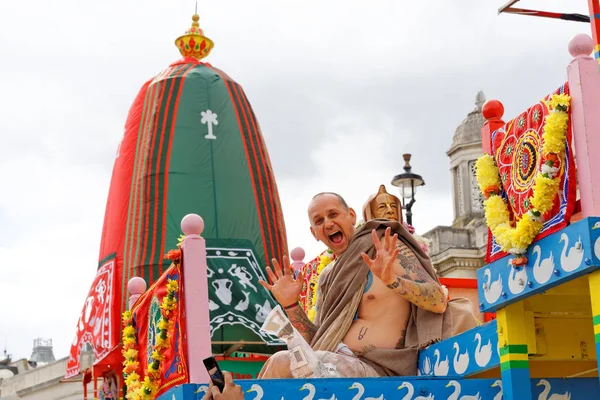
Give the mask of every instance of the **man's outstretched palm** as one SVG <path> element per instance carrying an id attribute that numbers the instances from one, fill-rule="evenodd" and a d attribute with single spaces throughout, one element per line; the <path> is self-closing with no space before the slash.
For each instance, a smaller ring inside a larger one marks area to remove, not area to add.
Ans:
<path id="1" fill-rule="evenodd" d="M 268 277 L 272 285 L 262 280 L 258 280 L 260 284 L 272 293 L 276 300 L 284 307 L 291 305 L 297 302 L 303 286 L 304 278 L 302 270 L 296 279 L 293 276 L 287 255 L 283 257 L 284 268 L 283 269 L 276 259 L 272 259 L 272 262 L 274 271 L 269 267 L 266 268 Z"/>
<path id="2" fill-rule="evenodd" d="M 387 285 L 392 283 L 396 280 L 396 276 L 393 270 L 393 265 L 397 258 L 399 250 L 396 245 L 398 237 L 395 233 L 393 237 L 390 237 L 391 229 L 388 227 L 385 232 L 383 243 L 378 238 L 376 230 L 372 231 L 373 242 L 376 250 L 375 258 L 371 260 L 365 252 L 361 254 L 362 258 L 369 267 L 374 275 L 376 276 Z"/>

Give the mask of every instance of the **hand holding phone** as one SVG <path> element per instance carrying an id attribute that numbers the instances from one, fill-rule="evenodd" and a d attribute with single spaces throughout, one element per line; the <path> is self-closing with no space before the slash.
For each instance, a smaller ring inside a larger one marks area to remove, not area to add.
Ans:
<path id="1" fill-rule="evenodd" d="M 224 373 L 218 365 L 214 357 L 210 357 L 204 360 L 203 360 L 209 374 L 212 384 L 202 400 L 244 400 L 244 394 L 240 386 L 234 383 L 231 373 Z"/>
<path id="2" fill-rule="evenodd" d="M 203 360 L 204 365 L 208 372 L 210 378 L 213 384 L 222 392 L 223 392 L 225 385 L 225 379 L 223 374 L 215 358 L 212 356 Z"/>

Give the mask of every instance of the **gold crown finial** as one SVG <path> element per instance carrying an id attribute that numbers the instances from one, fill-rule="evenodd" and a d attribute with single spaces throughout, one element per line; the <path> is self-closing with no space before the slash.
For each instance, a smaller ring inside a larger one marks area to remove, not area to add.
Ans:
<path id="1" fill-rule="evenodd" d="M 202 30 L 199 26 L 199 16 L 196 12 L 192 17 L 192 24 L 189 30 L 186 31 L 185 34 L 179 37 L 175 40 L 175 44 L 183 57 L 191 57 L 200 60 L 208 55 L 214 46 L 212 40 L 205 36 Z"/>

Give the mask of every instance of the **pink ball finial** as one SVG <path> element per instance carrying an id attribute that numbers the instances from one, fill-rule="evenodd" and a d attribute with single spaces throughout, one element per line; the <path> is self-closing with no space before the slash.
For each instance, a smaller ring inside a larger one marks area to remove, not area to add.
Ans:
<path id="1" fill-rule="evenodd" d="M 204 227 L 204 221 L 199 215 L 195 214 L 188 214 L 182 219 L 181 224 L 181 228 L 185 235 L 189 235 L 194 234 L 201 235 L 203 231 Z"/>
<path id="2" fill-rule="evenodd" d="M 296 262 L 301 262 L 305 256 L 305 252 L 301 247 L 297 247 L 293 249 L 290 254 L 293 261 Z"/>
<path id="3" fill-rule="evenodd" d="M 127 289 L 129 294 L 132 295 L 139 294 L 143 294 L 146 290 L 147 286 L 145 281 L 143 278 L 139 277 L 134 277 L 129 280 L 129 281 L 127 285 Z"/>
<path id="4" fill-rule="evenodd" d="M 305 251 L 300 247 L 296 247 L 291 251 L 290 255 L 293 261 L 291 266 L 294 272 L 296 277 L 302 268 L 304 264 L 303 260 L 305 256 Z"/>
<path id="5" fill-rule="evenodd" d="M 482 113 L 483 117 L 487 120 L 494 118 L 498 118 L 498 119 L 502 118 L 504 111 L 503 105 L 500 101 L 496 100 L 489 100 L 483 105 L 482 109 Z"/>
<path id="6" fill-rule="evenodd" d="M 568 50 L 571 56 L 575 58 L 582 57 L 588 57 L 592 53 L 594 46 L 593 39 L 589 35 L 585 34 L 577 34 L 570 40 L 568 46 Z"/>

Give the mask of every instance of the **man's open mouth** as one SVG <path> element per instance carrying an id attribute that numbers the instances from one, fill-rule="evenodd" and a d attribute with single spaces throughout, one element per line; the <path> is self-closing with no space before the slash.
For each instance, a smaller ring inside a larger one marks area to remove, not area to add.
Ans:
<path id="1" fill-rule="evenodd" d="M 343 240 L 343 235 L 339 230 L 328 235 L 330 240 L 334 243 L 337 244 L 341 243 Z"/>

